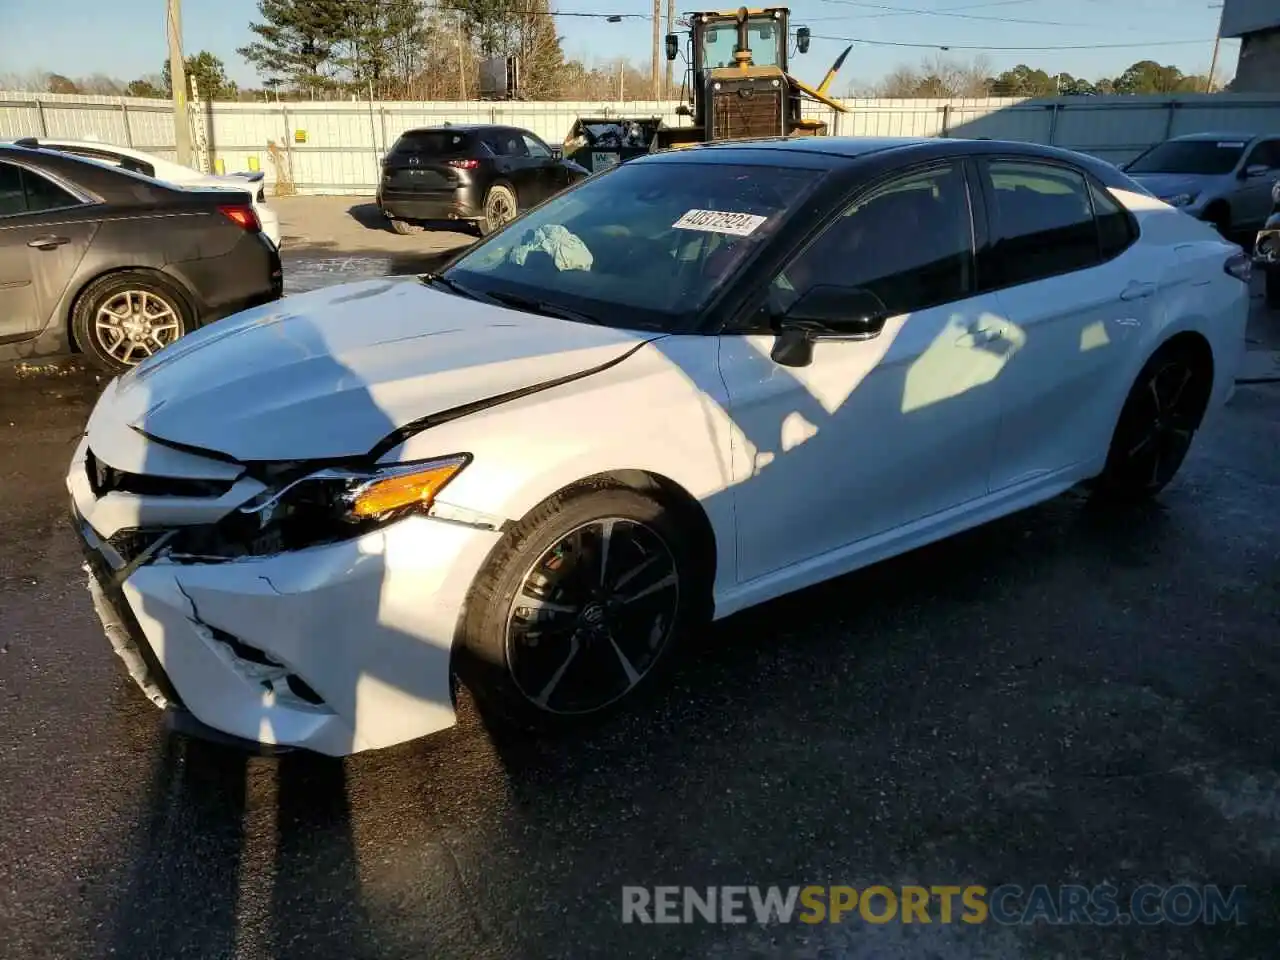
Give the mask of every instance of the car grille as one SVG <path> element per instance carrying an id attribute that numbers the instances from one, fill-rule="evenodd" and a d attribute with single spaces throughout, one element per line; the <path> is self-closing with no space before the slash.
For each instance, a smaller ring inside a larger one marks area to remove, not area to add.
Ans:
<path id="1" fill-rule="evenodd" d="M 715 93 L 712 102 L 711 140 L 782 136 L 782 88 L 751 83 L 731 86 L 726 82 L 723 89 Z"/>
<path id="2" fill-rule="evenodd" d="M 231 489 L 235 481 L 161 477 L 129 473 L 112 467 L 96 458 L 90 450 L 86 455 L 85 465 L 90 487 L 95 497 L 101 497 L 109 493 L 116 492 L 142 496 L 204 498 L 215 498 L 221 496 Z"/>
<path id="3" fill-rule="evenodd" d="M 107 539 L 107 543 L 113 548 L 126 565 L 135 559 L 169 531 L 165 529 L 147 528 L 135 528 L 118 531 Z"/>

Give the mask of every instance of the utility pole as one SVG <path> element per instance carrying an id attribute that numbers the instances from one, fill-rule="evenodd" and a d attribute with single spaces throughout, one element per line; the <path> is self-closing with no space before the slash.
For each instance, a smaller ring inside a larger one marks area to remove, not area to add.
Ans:
<path id="1" fill-rule="evenodd" d="M 675 32 L 675 0 L 667 0 L 666 29 L 667 34 L 671 34 Z M 667 61 L 666 72 L 666 85 L 665 96 L 670 97 L 672 92 L 673 84 L 673 75 L 674 63 L 671 61 Z"/>
<path id="2" fill-rule="evenodd" d="M 653 0 L 652 17 L 653 22 L 652 39 L 652 65 L 651 70 L 652 92 L 652 99 L 656 101 L 661 100 L 660 83 L 661 11 L 662 0 Z"/>
<path id="3" fill-rule="evenodd" d="M 1205 93 L 1212 93 L 1214 78 L 1219 52 L 1221 33 L 1221 20 L 1219 26 L 1215 33 L 1215 38 L 1208 76 L 1206 80 Z M 1222 4 L 1211 4 L 1209 9 L 1218 9 L 1222 7 Z"/>
<path id="4" fill-rule="evenodd" d="M 464 58 L 463 23 L 463 17 L 461 11 L 459 11 L 456 28 L 459 69 L 460 99 L 467 100 L 466 85 L 466 64 Z"/>
<path id="5" fill-rule="evenodd" d="M 167 0 L 167 24 L 170 71 L 174 117 L 174 128 L 177 163 L 190 167 L 192 157 L 191 126 L 187 111 L 186 81 L 182 45 L 180 0 Z"/>

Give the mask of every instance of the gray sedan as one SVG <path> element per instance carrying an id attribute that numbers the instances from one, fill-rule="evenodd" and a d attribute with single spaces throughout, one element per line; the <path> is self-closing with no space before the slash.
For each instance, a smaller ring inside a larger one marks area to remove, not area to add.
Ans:
<path id="1" fill-rule="evenodd" d="M 1121 167 L 1126 173 L 1160 199 L 1200 219 L 1215 224 L 1224 235 L 1251 235 L 1263 225 L 1271 209 L 1271 190 L 1280 179 L 1280 134 L 1264 135 L 1208 132 L 1186 135 L 1157 144 Z"/>

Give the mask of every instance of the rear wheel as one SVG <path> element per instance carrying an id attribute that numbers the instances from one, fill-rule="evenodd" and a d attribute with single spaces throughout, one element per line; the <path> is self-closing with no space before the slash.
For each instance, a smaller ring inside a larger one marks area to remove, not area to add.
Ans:
<path id="1" fill-rule="evenodd" d="M 1144 367 L 1130 391 L 1115 430 L 1104 470 L 1095 485 L 1095 492 L 1100 498 L 1130 503 L 1155 496 L 1173 479 L 1183 462 L 1203 417 L 1212 387 L 1212 371 L 1196 351 L 1183 344 L 1159 350 Z"/>
<path id="2" fill-rule="evenodd" d="M 185 335 L 193 326 L 193 317 L 183 298 L 167 283 L 151 274 L 125 271 L 100 278 L 89 285 L 78 298 L 72 319 L 73 335 L 78 346 L 97 366 L 116 374 L 124 372 Z"/>
<path id="3" fill-rule="evenodd" d="M 484 216 L 479 222 L 479 229 L 482 236 L 486 236 L 500 229 L 518 216 L 518 202 L 513 190 L 503 185 L 492 186 L 485 198 Z"/>
<path id="4" fill-rule="evenodd" d="M 553 497 L 508 533 L 475 583 L 455 648 L 455 673 L 472 694 L 483 718 L 502 728 L 544 732 L 595 721 L 633 699 L 667 661 L 676 636 L 701 614 L 698 598 L 707 587 L 694 569 L 694 555 L 680 527 L 677 513 L 656 500 L 626 488 L 600 488 Z"/>
<path id="5" fill-rule="evenodd" d="M 411 235 L 421 233 L 426 228 L 421 224 L 413 223 L 400 219 L 392 218 L 389 220 L 392 230 L 396 233 L 402 235 Z"/>

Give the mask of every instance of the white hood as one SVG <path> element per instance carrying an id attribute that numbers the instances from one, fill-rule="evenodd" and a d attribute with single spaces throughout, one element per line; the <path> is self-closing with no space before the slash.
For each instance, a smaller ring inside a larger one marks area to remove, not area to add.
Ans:
<path id="1" fill-rule="evenodd" d="M 245 461 L 332 459 L 364 455 L 396 429 L 433 414 L 592 369 L 617 360 L 652 335 L 538 316 L 486 304 L 432 289 L 413 279 L 381 279 L 326 288 L 243 312 L 188 335 L 111 384 L 92 418 L 127 424 L 153 437 Z"/>

